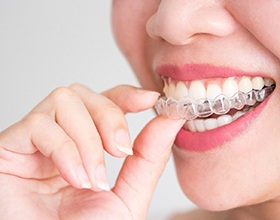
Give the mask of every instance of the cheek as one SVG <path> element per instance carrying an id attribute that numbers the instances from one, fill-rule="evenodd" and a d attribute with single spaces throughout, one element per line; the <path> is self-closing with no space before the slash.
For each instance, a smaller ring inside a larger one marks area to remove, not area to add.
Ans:
<path id="1" fill-rule="evenodd" d="M 146 30 L 146 23 L 147 21 L 153 13 L 154 9 L 153 4 L 149 3 L 145 3 L 142 1 L 120 0 L 114 0 L 112 7 L 112 21 L 113 33 L 118 44 L 120 48 L 126 57 L 130 58 L 135 55 L 143 49 L 144 44 L 147 37 Z"/>
<path id="2" fill-rule="evenodd" d="M 267 1 L 259 0 L 239 0 L 231 1 L 233 0 L 228 0 L 226 4 L 228 9 L 233 15 L 237 21 L 247 29 L 266 47 L 275 55 L 279 58 L 280 56 L 280 37 L 279 39 L 280 31 L 280 0 L 265 0 Z"/>
<path id="3" fill-rule="evenodd" d="M 119 47 L 131 66 L 142 86 L 147 89 L 156 90 L 160 90 L 155 86 L 159 84 L 159 79 L 155 76 L 153 72 L 152 67 L 151 47 L 149 47 L 150 38 L 146 31 L 146 24 L 149 19 L 154 13 L 157 9 L 158 5 L 159 4 L 157 0 L 148 2 L 144 1 L 118 0 L 114 0 L 112 8 L 112 23 L 113 33 L 117 43 Z"/>
<path id="4" fill-rule="evenodd" d="M 134 33 L 136 32 L 134 24 L 138 20 L 131 16 L 131 10 L 129 10 L 129 5 L 133 6 L 134 5 L 128 2 L 130 1 L 120 0 L 116 0 L 114 1 L 113 1 L 111 17 L 112 25 L 112 30 L 117 43 L 119 47 L 124 54 L 126 56 L 130 56 L 131 53 L 132 55 L 133 47 L 134 47 L 132 43 L 132 42 L 137 39 L 134 39 L 136 34 Z"/>

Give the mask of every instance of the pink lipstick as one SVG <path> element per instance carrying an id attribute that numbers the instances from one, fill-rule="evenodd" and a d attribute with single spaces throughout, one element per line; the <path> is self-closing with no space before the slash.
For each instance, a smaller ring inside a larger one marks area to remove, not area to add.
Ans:
<path id="1" fill-rule="evenodd" d="M 221 126 L 211 130 L 202 131 L 198 132 L 193 132 L 186 130 L 182 128 L 177 135 L 175 142 L 176 145 L 180 148 L 191 151 L 199 151 L 197 152 L 207 151 L 217 147 L 222 146 L 226 142 L 241 134 L 252 122 L 262 112 L 269 100 L 270 99 L 266 99 L 262 102 L 255 108 L 229 124 Z M 157 68 L 156 71 L 159 75 L 170 78 L 175 81 L 190 81 L 213 78 L 213 80 L 220 78 L 239 77 L 244 76 L 248 77 L 252 77 L 259 76 L 266 77 L 264 73 L 254 72 L 247 72 L 227 67 L 219 67 L 207 64 L 191 64 L 180 67 L 173 65 L 163 65 Z"/>

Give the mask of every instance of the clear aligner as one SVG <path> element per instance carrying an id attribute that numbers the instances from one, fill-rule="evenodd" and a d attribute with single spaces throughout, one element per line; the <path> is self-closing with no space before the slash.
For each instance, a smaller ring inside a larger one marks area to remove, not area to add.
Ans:
<path id="1" fill-rule="evenodd" d="M 247 93 L 239 92 L 229 98 L 222 94 L 218 96 L 213 100 L 205 99 L 194 100 L 187 97 L 185 97 L 178 101 L 171 97 L 160 97 L 155 106 L 156 111 L 160 115 L 164 115 L 172 119 L 179 119 L 192 120 L 199 117 L 204 118 L 208 117 L 213 114 L 222 115 L 228 113 L 231 109 L 235 109 L 240 110 L 246 106 L 253 106 L 263 101 L 274 91 L 275 85 L 262 87 L 264 88 L 260 90 L 253 90 Z"/>

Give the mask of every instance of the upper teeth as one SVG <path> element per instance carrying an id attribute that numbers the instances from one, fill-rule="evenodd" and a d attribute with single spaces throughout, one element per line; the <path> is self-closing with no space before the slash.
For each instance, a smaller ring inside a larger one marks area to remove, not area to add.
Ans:
<path id="1" fill-rule="evenodd" d="M 166 96 L 159 99 L 155 107 L 158 113 L 167 115 L 169 117 L 176 119 L 182 118 L 188 120 L 183 127 L 193 132 L 202 132 L 206 130 L 211 130 L 230 123 L 246 113 L 254 108 L 242 108 L 245 106 L 254 106 L 263 101 L 274 89 L 275 82 L 272 79 L 260 77 L 243 77 L 235 78 L 231 77 L 226 79 L 220 79 L 196 80 L 188 82 L 176 81 L 169 78 L 164 78 L 164 92 Z M 239 110 L 232 115 L 226 114 L 231 108 Z M 221 116 L 214 118 L 206 118 L 214 113 Z"/>
<path id="2" fill-rule="evenodd" d="M 175 80 L 168 79 L 164 79 L 165 84 L 163 91 L 167 97 L 172 97 L 178 101 L 184 97 L 188 97 L 195 100 L 207 98 L 208 99 L 213 99 L 219 95 L 222 94 L 228 97 L 230 97 L 240 91 L 246 93 L 252 90 L 261 90 L 265 86 L 269 86 L 275 83 L 272 79 L 260 77 L 256 76 L 257 77 L 251 77 L 243 76 L 245 77 L 234 78 L 232 77 L 224 79 L 206 80 L 197 80 L 186 82 L 180 81 L 176 82 Z"/>

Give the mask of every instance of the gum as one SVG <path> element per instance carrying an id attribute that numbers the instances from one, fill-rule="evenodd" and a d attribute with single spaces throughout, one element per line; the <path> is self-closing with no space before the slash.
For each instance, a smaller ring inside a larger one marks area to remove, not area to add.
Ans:
<path id="1" fill-rule="evenodd" d="M 260 90 L 253 90 L 247 93 L 238 92 L 229 98 L 221 94 L 214 99 L 213 100 L 205 99 L 194 100 L 187 97 L 185 97 L 178 101 L 171 97 L 160 97 L 155 106 L 158 115 L 163 115 L 172 119 L 179 119 L 192 120 L 196 118 L 205 118 L 211 116 L 212 114 L 221 115 L 228 113 L 231 109 L 235 109 L 239 110 L 247 106 L 252 106 L 263 101 L 272 93 L 276 86 L 274 85 L 262 87 L 264 88 Z"/>

